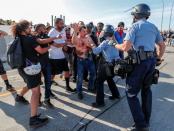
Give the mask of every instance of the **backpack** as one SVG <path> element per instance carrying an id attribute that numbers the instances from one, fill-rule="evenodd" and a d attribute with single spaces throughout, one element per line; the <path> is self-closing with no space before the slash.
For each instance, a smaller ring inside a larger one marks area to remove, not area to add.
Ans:
<path id="1" fill-rule="evenodd" d="M 7 61 L 10 66 L 12 69 L 16 69 L 22 67 L 24 64 L 24 60 L 22 48 L 21 41 L 20 37 L 16 37 L 8 49 L 7 54 Z"/>

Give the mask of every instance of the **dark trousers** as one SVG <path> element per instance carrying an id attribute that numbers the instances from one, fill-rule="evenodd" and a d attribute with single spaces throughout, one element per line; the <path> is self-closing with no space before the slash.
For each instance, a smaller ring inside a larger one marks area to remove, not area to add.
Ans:
<path id="1" fill-rule="evenodd" d="M 105 80 L 107 81 L 109 88 L 112 94 L 112 96 L 116 97 L 119 96 L 120 96 L 118 89 L 113 79 L 114 76 L 107 76 L 106 71 L 105 73 L 105 68 L 104 64 L 100 63 L 98 66 L 97 75 L 95 86 L 96 86 L 96 102 L 99 104 L 103 104 L 104 102 L 104 84 Z M 110 67 L 112 72 L 113 72 L 114 67 Z"/>
<path id="2" fill-rule="evenodd" d="M 44 63 L 46 64 L 42 64 L 42 72 L 44 77 L 45 87 L 45 99 L 49 99 L 50 98 L 51 88 L 51 67 L 50 63 Z"/>
<path id="3" fill-rule="evenodd" d="M 2 75 L 6 74 L 6 71 L 5 70 L 2 62 L 0 58 L 0 75 Z"/>
<path id="4" fill-rule="evenodd" d="M 141 64 L 137 65 L 135 65 L 135 67 L 134 71 L 130 74 L 129 75 L 126 80 L 127 87 L 126 92 L 127 98 L 130 108 L 136 127 L 143 128 L 148 126 L 149 124 L 151 114 L 152 106 L 152 93 L 149 84 L 148 86 L 145 84 L 149 82 L 143 81 L 147 79 L 145 78 L 154 71 L 155 67 L 156 60 L 152 58 L 141 62 Z M 140 102 L 137 96 L 140 91 L 141 91 L 142 103 L 142 105 L 140 105 Z"/>

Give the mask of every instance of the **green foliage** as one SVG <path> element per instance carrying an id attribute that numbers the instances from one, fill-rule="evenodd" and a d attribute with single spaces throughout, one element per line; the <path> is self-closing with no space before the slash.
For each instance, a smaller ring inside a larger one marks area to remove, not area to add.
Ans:
<path id="1" fill-rule="evenodd" d="M 6 20 L 0 19 L 0 25 L 11 25 L 16 21 L 10 20 Z"/>

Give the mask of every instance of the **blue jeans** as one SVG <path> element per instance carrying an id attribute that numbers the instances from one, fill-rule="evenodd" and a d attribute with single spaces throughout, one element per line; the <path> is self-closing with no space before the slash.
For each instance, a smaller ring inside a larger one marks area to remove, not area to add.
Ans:
<path id="1" fill-rule="evenodd" d="M 96 76 L 96 71 L 94 61 L 91 59 L 84 59 L 78 58 L 77 61 L 77 77 L 78 75 L 77 83 L 77 87 L 76 87 L 78 92 L 82 92 L 82 87 L 84 71 L 85 69 L 89 71 L 89 78 L 88 89 L 94 89 L 94 84 Z"/>
<path id="2" fill-rule="evenodd" d="M 45 99 L 49 99 L 50 98 L 51 88 L 51 67 L 50 63 L 45 63 L 43 64 L 42 65 L 42 72 L 44 77 L 45 87 Z"/>
<path id="3" fill-rule="evenodd" d="M 135 67 L 134 71 L 130 74 L 128 76 L 126 80 L 127 87 L 126 89 L 126 93 L 128 102 L 133 118 L 136 125 L 136 127 L 141 128 L 148 127 L 150 119 L 152 107 L 152 94 L 151 89 L 149 84 L 148 86 L 150 87 L 147 87 L 145 79 L 147 79 L 147 75 L 148 77 L 154 71 L 155 67 L 156 59 L 154 58 L 140 62 L 142 63 L 138 65 L 135 65 Z M 141 89 L 142 104 L 141 106 L 137 96 L 140 91 Z"/>

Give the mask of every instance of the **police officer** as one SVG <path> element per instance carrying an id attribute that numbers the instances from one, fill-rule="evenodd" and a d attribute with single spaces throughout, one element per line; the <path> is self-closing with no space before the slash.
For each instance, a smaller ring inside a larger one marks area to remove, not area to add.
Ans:
<path id="1" fill-rule="evenodd" d="M 136 131 L 149 131 L 149 123 L 151 114 L 152 100 L 152 93 L 150 87 L 150 85 L 146 85 L 146 79 L 150 74 L 150 73 L 154 71 L 156 62 L 156 59 L 154 55 L 155 43 L 159 50 L 158 49 L 157 56 L 160 61 L 164 53 L 165 47 L 165 45 L 161 36 L 160 33 L 155 25 L 147 21 L 151 13 L 150 11 L 150 7 L 148 5 L 144 4 L 139 4 L 134 7 L 132 12 L 133 18 L 133 25 L 128 31 L 124 40 L 123 44 L 119 45 L 117 43 L 116 48 L 123 51 L 127 51 L 131 49 L 133 46 L 133 48 L 137 53 L 141 62 L 134 64 L 134 69 L 128 76 L 126 80 L 127 88 L 126 87 L 126 92 L 127 98 L 132 115 L 135 123 L 133 127 L 127 130 Z M 140 91 L 141 89 L 142 105 L 141 107 L 139 100 L 137 96 Z"/>
<path id="2" fill-rule="evenodd" d="M 120 95 L 117 87 L 113 79 L 114 75 L 114 63 L 119 59 L 120 59 L 118 50 L 114 48 L 115 42 L 113 41 L 114 31 L 114 27 L 111 25 L 106 25 L 103 31 L 104 37 L 105 40 L 97 47 L 93 47 L 93 49 L 92 49 L 94 54 L 97 55 L 101 53 L 102 56 L 101 57 L 98 65 L 96 83 L 96 92 L 97 90 L 96 97 L 96 102 L 91 104 L 93 105 L 92 106 L 96 108 L 102 107 L 105 105 L 104 100 L 104 81 L 107 80 L 108 85 L 112 94 L 113 95 L 108 98 L 111 100 L 119 99 L 120 97 Z"/>

